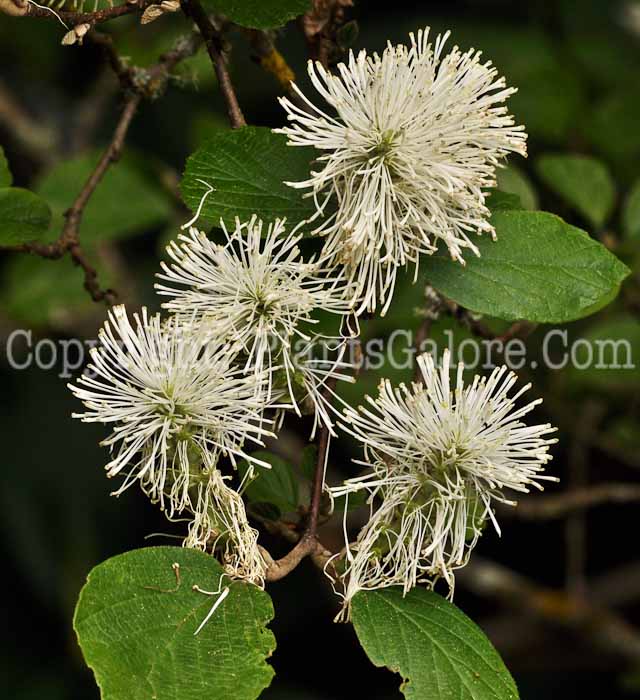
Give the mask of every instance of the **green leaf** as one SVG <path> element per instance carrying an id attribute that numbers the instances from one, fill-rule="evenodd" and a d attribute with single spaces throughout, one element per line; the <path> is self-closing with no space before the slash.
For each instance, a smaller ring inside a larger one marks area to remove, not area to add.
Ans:
<path id="1" fill-rule="evenodd" d="M 4 188 L 9 187 L 13 184 L 13 179 L 12 174 L 10 170 L 9 165 L 3 150 L 0 145 L 0 188 Z"/>
<path id="2" fill-rule="evenodd" d="M 632 187 L 625 201 L 622 213 L 622 226 L 624 234 L 627 238 L 634 239 L 640 238 L 640 178 Z"/>
<path id="3" fill-rule="evenodd" d="M 30 191 L 19 188 L 6 187 L 0 189 L 0 245 L 15 245 L 40 239 L 45 235 L 49 227 L 51 219 L 51 211 L 48 205 L 42 198 Z"/>
<path id="4" fill-rule="evenodd" d="M 485 235 L 475 240 L 482 257 L 467 254 L 465 267 L 451 260 L 445 248 L 426 258 L 423 267 L 428 281 L 442 293 L 468 309 L 506 320 L 522 319 L 537 322 L 562 323 L 589 315 L 612 299 L 619 289 L 620 284 L 631 271 L 603 246 L 581 230 L 567 224 L 557 216 L 545 212 L 501 211 L 491 216 L 497 235 L 496 241 Z"/>
<path id="5" fill-rule="evenodd" d="M 242 26 L 259 29 L 270 29 L 282 26 L 292 19 L 304 13 L 310 9 L 310 0 L 203 0 L 203 6 L 209 10 L 214 11 L 225 16 L 232 21 Z"/>
<path id="6" fill-rule="evenodd" d="M 502 192 L 517 195 L 521 201 L 522 208 L 529 210 L 537 210 L 539 206 L 538 196 L 533 185 L 529 179 L 520 169 L 512 165 L 503 168 L 499 168 L 496 173 L 497 179 L 497 189 Z"/>
<path id="7" fill-rule="evenodd" d="M 578 155 L 545 155 L 538 159 L 536 165 L 537 172 L 546 185 L 550 188 L 597 228 L 602 227 L 607 221 L 613 209 L 615 201 L 615 185 L 612 178 L 604 164 L 594 158 Z"/>
<path id="8" fill-rule="evenodd" d="M 124 158 L 110 167 L 89 201 L 83 215 L 81 227 L 81 236 L 83 243 L 96 243 L 101 241 L 121 239 L 161 225 L 169 217 L 170 205 L 168 197 L 155 187 L 149 184 L 130 159 Z M 59 163 L 49 170 L 38 184 L 37 192 L 50 203 L 53 213 L 53 228 L 57 235 L 63 224 L 63 214 L 78 194 L 102 155 L 96 151 Z"/>
<path id="9" fill-rule="evenodd" d="M 399 587 L 380 590 L 358 592 L 352 600 L 351 617 L 360 642 L 374 665 L 386 667 L 401 674 L 404 681 L 400 689 L 408 700 L 515 700 L 519 697 L 516 685 L 497 652 L 478 626 L 453 605 L 437 594 L 420 588 L 413 589 L 404 598 Z"/>
<path id="10" fill-rule="evenodd" d="M 184 200 L 195 212 L 208 189 L 204 182 L 216 189 L 203 200 L 202 217 L 217 227 L 221 218 L 228 227 L 234 226 L 235 216 L 247 221 L 254 213 L 266 221 L 286 216 L 290 227 L 311 216 L 315 210 L 311 199 L 302 197 L 299 191 L 284 184 L 284 181 L 294 181 L 307 179 L 309 175 L 309 165 L 314 156 L 313 149 L 286 146 L 286 136 L 272 133 L 270 129 L 262 127 L 246 127 L 235 130 L 221 130 L 204 143 L 188 160 L 181 186 Z"/>
<path id="11" fill-rule="evenodd" d="M 275 647 L 275 638 L 265 626 L 273 617 L 273 607 L 268 595 L 253 585 L 225 580 L 221 583 L 231 591 L 196 637 L 195 632 L 217 599 L 192 590 L 194 584 L 205 590 L 217 591 L 223 569 L 213 558 L 203 552 L 176 547 L 152 547 L 129 552 L 112 558 L 94 568 L 80 594 L 74 619 L 74 627 L 87 664 L 93 669 L 103 700 L 171 700 L 204 700 L 210 698 L 233 698 L 237 700 L 254 700 L 269 684 L 275 672 L 265 661 Z M 178 584 L 172 566 L 178 562 L 180 579 Z"/>
<path id="12" fill-rule="evenodd" d="M 247 497 L 252 503 L 267 503 L 276 506 L 281 513 L 296 511 L 299 501 L 298 485 L 290 464 L 276 455 L 265 451 L 257 451 L 251 455 L 272 465 L 270 469 L 254 466 L 254 478 L 244 491 Z M 249 467 L 248 462 L 244 461 L 238 464 L 240 474 L 243 478 Z"/>

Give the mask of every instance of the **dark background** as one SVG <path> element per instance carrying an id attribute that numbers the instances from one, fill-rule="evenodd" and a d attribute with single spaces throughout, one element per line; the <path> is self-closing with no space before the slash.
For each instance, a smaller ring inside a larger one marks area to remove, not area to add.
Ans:
<path id="1" fill-rule="evenodd" d="M 103 430 L 71 420 L 71 412 L 78 409 L 57 369 L 11 370 L 3 351 L 0 363 L 0 427 L 1 463 L 0 519 L 4 625 L 2 681 L 9 699 L 97 699 L 98 692 L 76 644 L 71 622 L 75 600 L 90 568 L 110 556 L 145 545 L 149 532 L 178 532 L 135 488 L 114 500 L 102 469 L 106 454 L 97 445 Z M 632 27 L 623 3 L 588 0 L 513 3 L 487 0 L 415 3 L 397 0 L 392 3 L 359 2 L 348 15 L 360 25 L 356 46 L 382 50 L 386 40 L 404 41 L 408 32 L 426 26 L 454 31 L 449 43 L 480 48 L 520 90 L 510 105 L 530 135 L 530 159 L 516 164 L 532 181 L 542 209 L 556 212 L 583 228 L 589 227 L 542 186 L 534 170 L 535 157 L 544 152 L 589 153 L 603 159 L 619 186 L 618 206 L 640 173 L 640 26 Z M 0 15 L 0 113 L 0 139 L 19 185 L 54 193 L 59 213 L 78 191 L 67 171 L 50 170 L 108 140 L 119 106 L 114 84 L 95 47 L 60 47 L 63 30 L 55 21 L 15 19 Z M 213 129 L 225 127 L 224 108 L 203 55 L 189 63 L 161 100 L 143 105 L 129 135 L 127 164 L 150 189 L 146 200 L 124 190 L 110 199 L 109 217 L 124 219 L 123 232 L 113 233 L 103 215 L 86 222 L 82 234 L 103 275 L 130 306 L 158 306 L 151 290 L 162 244 L 187 216 L 174 193 L 186 157 Z M 478 557 L 502 563 L 541 587 L 583 595 L 588 604 L 604 603 L 638 639 L 640 588 L 637 504 L 599 506 L 582 519 L 531 522 L 504 518 L 502 539 L 488 531 L 476 550 Z M 633 697 L 640 686 L 640 655 L 612 650 L 605 640 L 562 617 L 532 612 L 530 603 L 511 603 L 503 596 L 479 596 L 463 578 L 456 592 L 456 603 L 491 635 L 517 680 L 523 700 L 581 698 L 590 693 L 607 698 Z M 338 605 L 322 575 L 306 562 L 293 575 L 269 588 L 277 613 L 272 626 L 279 645 L 272 661 L 278 674 L 264 698 L 399 698 L 397 675 L 370 666 L 350 626 L 331 623 Z M 619 373 L 539 370 L 525 372 L 547 403 L 536 415 L 561 427 L 552 469 L 563 481 L 549 491 L 565 490 L 581 482 L 638 481 L 638 370 Z M 15 328 L 32 329 L 37 338 L 94 337 L 105 311 L 85 295 L 78 272 L 67 263 L 5 255 L 0 261 L 0 336 L 3 348 Z M 618 209 L 607 230 L 591 231 L 635 269 L 614 305 L 567 328 L 571 339 L 612 334 L 629 338 L 638 351 L 637 241 L 623 239 Z M 278 84 L 250 59 L 247 40 L 237 32 L 233 36 L 232 74 L 248 123 L 268 126 L 282 124 Z M 189 26 L 177 13 L 140 29 L 130 17 L 107 25 L 122 52 L 141 65 L 151 61 Z M 416 328 L 422 287 L 403 284 L 387 318 L 366 325 L 366 337 L 385 337 L 395 328 Z M 277 44 L 302 82 L 306 48 L 295 24 L 280 33 Z M 333 481 L 353 473 L 349 463 L 355 448 L 346 439 L 333 445 L 330 474 Z M 279 449 L 294 456 L 304 441 L 306 427 L 289 424 Z M 27 123 L 11 115 L 9 97 L 30 117 Z M 374 388 L 379 373 L 363 375 L 360 392 Z M 535 356 L 545 329 L 538 329 L 527 343 Z M 436 338 L 453 325 L 446 318 L 433 328 Z M 335 523 L 323 532 L 327 542 L 338 541 Z M 277 553 L 283 544 L 265 540 Z M 154 210 L 137 220 L 143 207 Z"/>

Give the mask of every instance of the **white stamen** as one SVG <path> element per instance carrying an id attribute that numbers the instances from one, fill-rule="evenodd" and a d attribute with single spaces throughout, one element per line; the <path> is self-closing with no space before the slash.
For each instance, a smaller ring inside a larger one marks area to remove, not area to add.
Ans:
<path id="1" fill-rule="evenodd" d="M 215 191 L 215 188 L 205 181 L 198 178 L 196 178 L 196 181 L 202 184 L 209 189 L 205 192 L 202 196 L 197 208 L 196 212 L 192 218 L 187 222 L 181 226 L 181 230 L 185 230 L 189 229 L 192 225 L 196 223 L 200 217 L 202 209 L 206 199 L 211 193 Z"/>
<path id="2" fill-rule="evenodd" d="M 194 636 L 197 636 L 207 623 L 220 605 L 228 595 L 230 591 L 229 587 L 225 587 L 225 588 L 214 603 L 206 616 L 194 633 Z M 196 589 L 202 593 L 207 593 L 200 589 Z"/>
<path id="3" fill-rule="evenodd" d="M 69 26 L 63 21 L 59 14 L 49 7 L 39 4 L 33 0 L 27 0 L 28 3 L 40 9 L 45 10 L 49 12 L 54 15 L 63 26 L 69 31 Z"/>

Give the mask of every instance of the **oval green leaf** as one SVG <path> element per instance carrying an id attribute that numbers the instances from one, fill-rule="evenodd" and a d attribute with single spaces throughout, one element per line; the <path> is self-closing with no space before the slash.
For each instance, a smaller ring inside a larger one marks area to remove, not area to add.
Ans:
<path id="1" fill-rule="evenodd" d="M 203 6 L 210 10 L 223 15 L 235 23 L 245 27 L 260 29 L 272 29 L 282 26 L 292 19 L 304 13 L 310 9 L 310 0 L 203 0 Z"/>
<path id="2" fill-rule="evenodd" d="M 635 92 L 625 88 L 610 94 L 583 113 L 583 119 L 577 122 L 578 127 L 589 144 L 599 153 L 615 164 L 617 169 L 623 168 L 625 172 L 637 174 L 637 161 L 640 154 L 640 130 L 636 127 L 640 121 L 640 103 Z"/>
<path id="3" fill-rule="evenodd" d="M 43 238 L 47 232 L 51 221 L 51 211 L 47 203 L 39 196 L 25 189 L 9 187 L 0 188 L 0 245 L 17 245 Z"/>
<path id="4" fill-rule="evenodd" d="M 312 149 L 287 147 L 285 136 L 272 133 L 270 129 L 262 127 L 246 127 L 235 130 L 220 130 L 189 157 L 181 185 L 184 202 L 195 211 L 203 200 L 201 217 L 216 227 L 221 218 L 227 227 L 233 226 L 236 216 L 246 222 L 254 213 L 267 222 L 286 216 L 289 226 L 293 226 L 310 217 L 315 211 L 312 200 L 302 197 L 300 191 L 285 185 L 284 181 L 303 180 L 309 178 L 309 165 L 315 154 Z M 210 187 L 215 189 L 203 199 Z"/>
<path id="5" fill-rule="evenodd" d="M 358 592 L 352 600 L 351 617 L 360 642 L 374 666 L 385 666 L 403 677 L 401 690 L 407 700 L 517 700 L 518 693 L 516 685 L 497 652 L 478 626 L 456 607 L 437 594 L 417 587 L 404 596 L 400 588 L 389 588 L 380 590 Z"/>
<path id="6" fill-rule="evenodd" d="M 570 385 L 575 388 L 584 388 L 590 391 L 600 390 L 609 394 L 613 391 L 625 393 L 636 393 L 640 382 L 640 325 L 635 317 L 630 314 L 618 314 L 601 320 L 586 331 L 582 330 L 579 338 L 572 338 L 571 348 L 564 348 L 567 367 L 565 376 Z"/>
<path id="7" fill-rule="evenodd" d="M 430 284 L 451 299 L 471 310 L 506 320 L 528 320 L 534 322 L 563 323 L 592 314 L 615 297 L 623 280 L 630 274 L 629 269 L 602 245 L 583 231 L 567 224 L 557 216 L 544 212 L 496 211 L 491 218 L 497 233 L 497 241 L 483 235 L 475 240 L 482 257 L 467 254 L 465 267 L 451 260 L 445 248 L 441 248 L 432 256 L 425 259 L 423 269 Z"/>
<path id="8" fill-rule="evenodd" d="M 93 669 L 103 700 L 209 700 L 213 698 L 233 698 L 237 700 L 254 700 L 269 684 L 275 672 L 265 661 L 275 647 L 275 639 L 265 625 L 273 618 L 273 607 L 268 595 L 254 586 L 224 579 L 222 586 L 229 586 L 230 592 L 198 634 L 194 634 L 218 598 L 193 591 L 194 584 L 208 591 L 217 591 L 223 569 L 212 557 L 202 552 L 178 547 L 151 547 L 130 552 L 112 558 L 94 568 L 81 592 L 74 619 L 74 627 L 87 664 Z M 179 563 L 179 581 L 171 567 Z"/>

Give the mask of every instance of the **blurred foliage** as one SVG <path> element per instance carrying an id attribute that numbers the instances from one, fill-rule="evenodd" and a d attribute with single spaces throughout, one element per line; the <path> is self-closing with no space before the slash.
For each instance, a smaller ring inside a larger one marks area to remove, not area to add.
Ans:
<path id="1" fill-rule="evenodd" d="M 541 180 L 553 191 L 563 198 L 565 202 L 581 215 L 597 231 L 609 218 L 614 206 L 616 194 L 615 185 L 607 169 L 599 160 L 585 156 L 545 154 L 539 157 L 536 162 L 536 169 Z"/>
<path id="2" fill-rule="evenodd" d="M 166 222 L 172 205 L 167 196 L 151 178 L 147 176 L 136 163 L 134 157 L 125 157 L 118 162 L 117 166 L 109 169 L 84 210 L 82 221 L 82 240 L 84 244 L 92 244 L 125 238 L 157 227 Z M 63 225 L 63 213 L 69 206 L 69 193 L 79 192 L 102 155 L 100 151 L 92 151 L 61 162 L 46 171 L 36 184 L 35 190 L 51 207 L 53 214 L 50 234 L 52 239 L 56 239 Z"/>
<path id="3" fill-rule="evenodd" d="M 497 175 L 497 187 L 499 191 L 514 194 L 518 196 L 522 207 L 528 210 L 535 210 L 539 208 L 539 201 L 537 193 L 533 184 L 529 178 L 521 169 L 514 165 L 510 164 L 505 167 L 498 170 Z"/>
<path id="4" fill-rule="evenodd" d="M 15 322 L 33 328 L 43 330 L 49 328 L 62 329 L 72 329 L 77 322 L 87 315 L 96 314 L 95 304 L 83 288 L 84 278 L 82 270 L 74 266 L 71 260 L 67 257 L 55 262 L 33 256 L 14 256 L 6 265 L 3 289 L 3 301 L 5 310 Z M 101 262 L 94 249 L 88 248 L 92 251 L 102 283 L 109 286 L 113 278 L 107 266 Z"/>
<path id="5" fill-rule="evenodd" d="M 640 180 L 637 180 L 629 192 L 624 204 L 622 221 L 623 233 L 629 238 L 635 239 L 640 238 Z"/>

